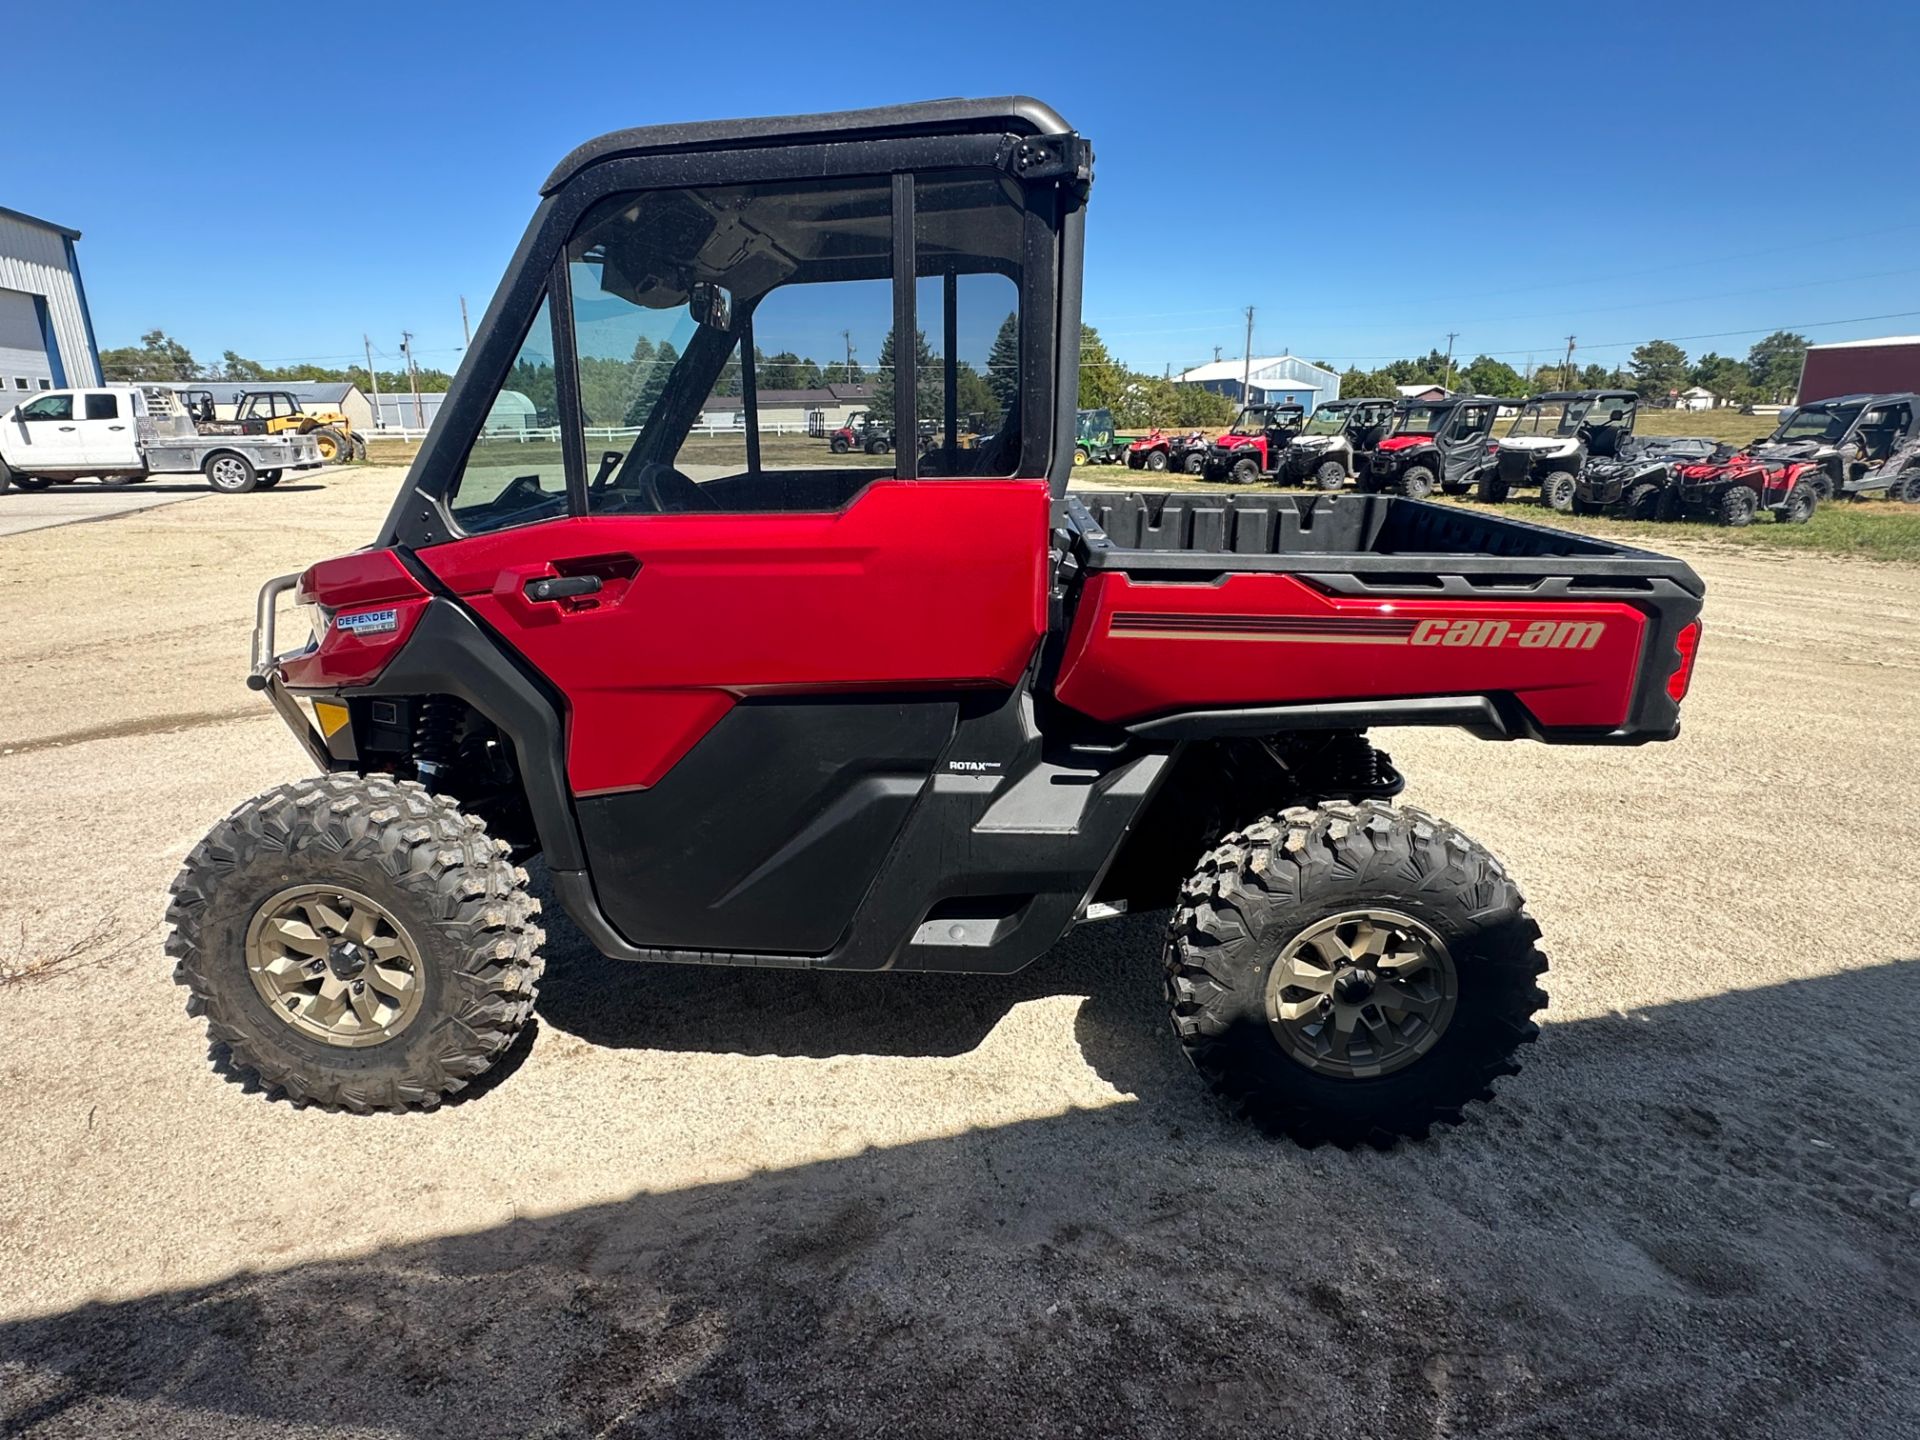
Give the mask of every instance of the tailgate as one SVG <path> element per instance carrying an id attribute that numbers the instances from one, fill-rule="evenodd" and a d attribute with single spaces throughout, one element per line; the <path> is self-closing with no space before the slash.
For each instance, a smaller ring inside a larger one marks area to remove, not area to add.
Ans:
<path id="1" fill-rule="evenodd" d="M 1393 724 L 1457 724 L 1482 735 L 1583 743 L 1633 743 L 1672 738 L 1697 636 L 1703 586 L 1683 562 L 1573 533 L 1448 506 L 1377 496 L 1208 496 L 1097 493 L 1068 498 L 1064 514 L 1081 578 L 1055 689 L 1060 701 L 1099 720 L 1169 737 Z"/>

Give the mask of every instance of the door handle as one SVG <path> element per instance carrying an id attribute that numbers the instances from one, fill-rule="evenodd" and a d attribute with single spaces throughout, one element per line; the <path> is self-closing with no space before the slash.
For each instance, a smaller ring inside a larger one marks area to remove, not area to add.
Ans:
<path id="1" fill-rule="evenodd" d="M 110 431 L 120 432 L 125 430 L 125 425 L 115 424 L 107 427 Z"/>
<path id="2" fill-rule="evenodd" d="M 599 575 L 586 574 L 532 579 L 525 583 L 523 591 L 527 598 L 534 601 L 556 601 L 575 598 L 597 593 L 602 589 L 603 582 Z"/>
<path id="3" fill-rule="evenodd" d="M 77 427 L 73 425 L 63 425 L 58 427 L 61 432 L 73 432 Z"/>

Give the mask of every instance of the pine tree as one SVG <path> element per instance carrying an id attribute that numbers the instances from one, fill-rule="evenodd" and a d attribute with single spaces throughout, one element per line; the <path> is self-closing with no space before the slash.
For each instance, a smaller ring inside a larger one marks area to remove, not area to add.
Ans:
<path id="1" fill-rule="evenodd" d="M 987 381 L 992 391 L 998 410 L 995 422 L 1013 411 L 1017 404 L 1020 380 L 1019 353 L 1019 330 L 1016 313 L 1009 313 L 996 335 L 987 360 Z"/>

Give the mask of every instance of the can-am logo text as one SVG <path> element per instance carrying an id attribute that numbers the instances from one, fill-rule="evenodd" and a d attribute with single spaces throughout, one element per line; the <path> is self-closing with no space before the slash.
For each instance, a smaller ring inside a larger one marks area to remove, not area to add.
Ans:
<path id="1" fill-rule="evenodd" d="M 1595 647 L 1604 632 L 1604 622 L 1576 622 L 1543 620 L 1527 623 L 1522 628 L 1509 621 L 1464 619 L 1454 620 L 1431 619 L 1418 622 L 1408 642 L 1413 645 L 1458 648 L 1490 648 L 1503 647 L 1587 650 Z"/>

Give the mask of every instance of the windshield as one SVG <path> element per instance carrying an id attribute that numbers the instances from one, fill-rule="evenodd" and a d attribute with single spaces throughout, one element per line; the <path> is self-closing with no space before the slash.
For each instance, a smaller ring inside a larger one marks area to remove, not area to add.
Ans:
<path id="1" fill-rule="evenodd" d="M 1315 412 L 1304 428 L 1304 435 L 1337 435 L 1343 432 L 1352 412 L 1345 407 L 1323 406 Z"/>
<path id="2" fill-rule="evenodd" d="M 1436 433 L 1445 418 L 1445 412 L 1442 408 L 1430 405 L 1415 405 L 1399 412 L 1393 423 L 1391 434 Z"/>
<path id="3" fill-rule="evenodd" d="M 1787 418 L 1771 439 L 1776 442 L 1804 441 L 1811 440 L 1835 444 L 1843 439 L 1862 409 L 1861 405 L 1829 406 L 1804 406 Z"/>
<path id="4" fill-rule="evenodd" d="M 1270 412 L 1263 409 L 1243 409 L 1231 428 L 1230 433 L 1241 435 L 1259 435 L 1264 433 L 1267 426 Z"/>
<path id="5" fill-rule="evenodd" d="M 1100 441 L 1112 435 L 1114 427 L 1111 412 L 1107 409 L 1081 410 L 1078 415 L 1078 439 L 1082 441 Z"/>
<path id="6" fill-rule="evenodd" d="M 1507 433 L 1507 438 L 1526 437 L 1562 437 L 1576 434 L 1593 403 L 1589 398 L 1567 400 L 1558 399 L 1529 401 L 1512 423 Z"/>

